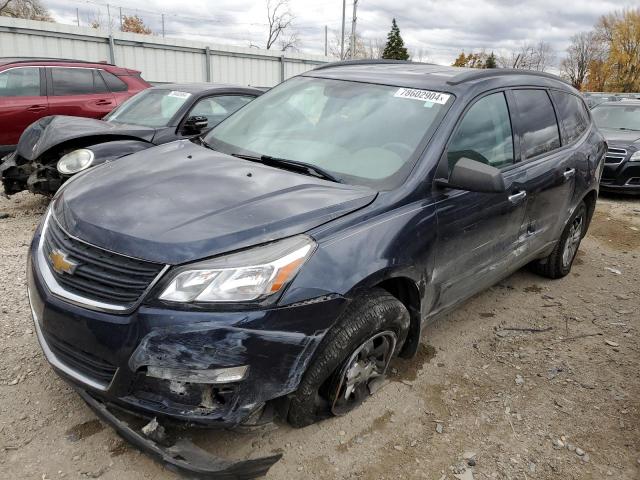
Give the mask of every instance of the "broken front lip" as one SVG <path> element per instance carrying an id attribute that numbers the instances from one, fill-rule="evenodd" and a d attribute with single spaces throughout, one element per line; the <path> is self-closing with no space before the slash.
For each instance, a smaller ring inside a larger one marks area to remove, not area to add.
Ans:
<path id="1" fill-rule="evenodd" d="M 266 475 L 271 466 L 282 458 L 282 453 L 266 457 L 235 462 L 214 456 L 194 444 L 190 440 L 181 439 L 170 447 L 165 447 L 143 436 L 110 411 L 106 404 L 97 400 L 82 389 L 75 389 L 80 396 L 101 420 L 111 425 L 118 434 L 134 446 L 170 469 L 196 478 L 209 479 L 225 479 L 232 480 L 251 479 Z"/>

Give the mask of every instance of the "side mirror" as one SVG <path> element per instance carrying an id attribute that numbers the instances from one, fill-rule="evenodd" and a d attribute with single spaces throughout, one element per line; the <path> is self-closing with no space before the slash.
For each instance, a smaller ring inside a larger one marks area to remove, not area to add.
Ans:
<path id="1" fill-rule="evenodd" d="M 469 191 L 489 193 L 498 193 L 506 191 L 505 181 L 501 171 L 495 167 L 463 157 L 458 160 L 450 174 L 448 181 L 442 180 L 436 180 L 436 183 L 444 187 L 453 188 Z"/>
<path id="2" fill-rule="evenodd" d="M 204 116 L 191 116 L 186 119 L 183 125 L 183 133 L 193 135 L 201 134 L 203 130 L 207 128 L 208 124 L 208 119 Z"/>

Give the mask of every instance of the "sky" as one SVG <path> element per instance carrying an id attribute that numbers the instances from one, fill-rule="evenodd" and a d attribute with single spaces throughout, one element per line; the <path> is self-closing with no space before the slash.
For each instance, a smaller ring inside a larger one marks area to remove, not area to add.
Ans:
<path id="1" fill-rule="evenodd" d="M 391 19 L 395 17 L 406 45 L 415 60 L 450 65 L 461 51 L 493 51 L 498 55 L 506 55 L 527 43 L 548 42 L 556 53 L 556 65 L 563 56 L 572 35 L 592 28 L 601 15 L 625 8 L 637 7 L 637 2 L 621 0 L 358 0 L 357 30 L 366 43 L 384 42 L 391 25 Z M 164 13 L 165 35 L 212 43 L 264 47 L 268 30 L 267 23 L 266 0 L 115 0 L 109 5 L 116 26 L 120 8 L 125 15 L 137 14 L 159 35 L 162 30 L 162 14 Z M 299 39 L 299 50 L 304 53 L 323 54 L 325 25 L 328 29 L 329 50 L 335 50 L 340 31 L 342 15 L 342 0 L 289 0 L 289 8 L 295 19 L 293 23 Z M 59 23 L 75 24 L 78 16 L 82 25 L 86 26 L 90 20 L 97 17 L 107 24 L 107 0 L 41 0 Z M 353 0 L 346 0 L 347 34 L 351 31 Z"/>

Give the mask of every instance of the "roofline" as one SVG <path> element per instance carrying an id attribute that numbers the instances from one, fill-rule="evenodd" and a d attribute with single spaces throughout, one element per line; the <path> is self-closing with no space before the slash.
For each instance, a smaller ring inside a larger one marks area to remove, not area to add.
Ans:
<path id="1" fill-rule="evenodd" d="M 116 66 L 115 64 L 109 63 L 105 61 L 95 61 L 79 60 L 64 58 L 33 57 L 0 57 L 0 63 L 4 59 L 10 59 L 10 61 L 2 65 L 6 65 L 19 63 L 48 62 L 73 63 L 103 65 Z"/>
<path id="2" fill-rule="evenodd" d="M 519 69 L 505 69 L 497 68 L 493 69 L 476 69 L 476 71 L 470 71 L 462 72 L 446 82 L 448 85 L 458 85 L 467 82 L 480 79 L 498 76 L 509 75 L 525 75 L 534 76 L 556 80 L 571 86 L 571 83 L 561 77 L 549 73 L 531 70 Z"/>
<path id="3" fill-rule="evenodd" d="M 319 70 L 336 67 L 345 66 L 372 65 L 387 64 L 396 64 L 419 65 L 437 65 L 431 63 L 415 62 L 402 60 L 382 59 L 363 59 L 359 60 L 349 60 L 326 63 L 318 66 L 311 70 Z"/>

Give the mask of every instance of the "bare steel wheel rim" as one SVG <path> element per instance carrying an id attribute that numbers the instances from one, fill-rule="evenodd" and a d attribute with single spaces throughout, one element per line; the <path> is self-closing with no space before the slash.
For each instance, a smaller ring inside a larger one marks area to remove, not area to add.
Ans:
<path id="1" fill-rule="evenodd" d="M 355 408 L 376 391 L 381 386 L 388 366 L 393 354 L 397 340 L 396 334 L 391 331 L 384 331 L 376 334 L 366 340 L 356 349 L 345 363 L 340 372 L 336 387 L 333 393 L 333 400 L 331 410 L 333 414 L 338 416 L 343 415 Z"/>
<path id="2" fill-rule="evenodd" d="M 583 221 L 583 215 L 578 215 L 572 222 L 564 247 L 562 259 L 564 268 L 569 266 L 576 254 L 582 237 Z"/>

